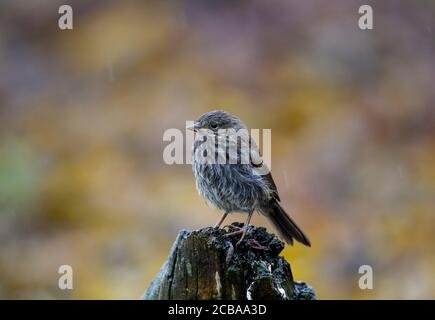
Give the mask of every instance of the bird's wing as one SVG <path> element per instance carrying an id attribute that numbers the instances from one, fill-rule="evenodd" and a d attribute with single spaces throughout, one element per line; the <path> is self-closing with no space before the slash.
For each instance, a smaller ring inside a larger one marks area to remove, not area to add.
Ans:
<path id="1" fill-rule="evenodd" d="M 270 172 L 267 175 L 263 176 L 266 181 L 267 181 L 271 188 L 273 192 L 274 198 L 279 201 L 281 200 L 276 186 L 272 176 Z"/>
<path id="2" fill-rule="evenodd" d="M 270 171 L 263 159 L 260 151 L 254 140 L 250 137 L 250 163 L 254 171 L 261 175 L 264 180 L 266 181 L 273 193 L 273 197 L 280 202 L 280 199 L 277 188 Z"/>

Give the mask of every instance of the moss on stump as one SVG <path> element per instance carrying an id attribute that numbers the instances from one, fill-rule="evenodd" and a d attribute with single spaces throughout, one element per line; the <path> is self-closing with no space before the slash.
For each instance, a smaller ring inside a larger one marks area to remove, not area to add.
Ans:
<path id="1" fill-rule="evenodd" d="M 274 235 L 267 232 L 265 228 L 249 226 L 247 235 L 240 245 L 236 247 L 239 236 L 233 237 L 227 237 L 228 233 L 242 227 L 242 223 L 233 223 L 227 227 L 228 231 L 209 227 L 194 231 L 181 231 L 172 247 L 168 258 L 142 297 L 142 299 L 157 300 L 175 299 L 184 300 L 253 300 L 276 299 L 280 300 L 311 299 L 316 299 L 313 289 L 309 286 L 302 282 L 294 282 L 289 263 L 278 254 L 284 249 L 284 244 Z"/>

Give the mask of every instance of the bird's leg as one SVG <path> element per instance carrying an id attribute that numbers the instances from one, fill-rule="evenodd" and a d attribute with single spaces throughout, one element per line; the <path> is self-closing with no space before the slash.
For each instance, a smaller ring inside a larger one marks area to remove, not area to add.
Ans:
<path id="1" fill-rule="evenodd" d="M 237 235 L 242 234 L 241 238 L 240 239 L 237 243 L 236 246 L 238 246 L 244 238 L 247 232 L 254 210 L 253 210 L 248 213 L 248 217 L 245 224 L 244 225 L 241 229 L 234 232 L 229 233 L 224 236 L 229 237 L 231 237 Z"/>
<path id="2" fill-rule="evenodd" d="M 243 228 L 242 236 L 241 237 L 237 243 L 236 246 L 240 245 L 246 234 L 250 223 L 250 221 L 252 217 L 254 210 L 251 210 L 248 214 L 248 219 L 247 217 L 246 223 Z"/>
<path id="3" fill-rule="evenodd" d="M 230 212 L 225 212 L 221 217 L 219 221 L 215 224 L 214 228 L 219 228 L 229 213 Z"/>

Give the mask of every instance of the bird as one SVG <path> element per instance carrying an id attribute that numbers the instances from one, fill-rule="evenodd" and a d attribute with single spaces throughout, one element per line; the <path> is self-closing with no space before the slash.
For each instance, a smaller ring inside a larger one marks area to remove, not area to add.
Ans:
<path id="1" fill-rule="evenodd" d="M 264 162 L 259 149 L 255 142 L 251 137 L 245 124 L 237 117 L 223 110 L 212 110 L 201 115 L 186 128 L 194 131 L 195 137 L 192 152 L 192 168 L 198 193 L 204 198 L 207 203 L 223 212 L 221 217 L 214 227 L 219 228 L 230 213 L 240 212 L 248 214 L 246 222 L 241 229 L 230 234 L 242 234 L 237 244 L 238 245 L 242 242 L 246 235 L 253 213 L 256 211 L 265 216 L 272 224 L 281 236 L 288 244 L 293 245 L 295 240 L 310 248 L 311 242 L 302 230 L 286 212 L 280 203 L 280 198 L 276 185 L 268 168 Z"/>

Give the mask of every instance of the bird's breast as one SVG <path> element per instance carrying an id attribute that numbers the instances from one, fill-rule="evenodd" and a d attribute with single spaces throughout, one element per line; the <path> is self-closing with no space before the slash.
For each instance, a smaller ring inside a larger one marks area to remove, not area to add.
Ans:
<path id="1" fill-rule="evenodd" d="M 250 167 L 246 165 L 239 165 L 201 164 L 194 162 L 193 163 L 193 169 L 196 180 L 196 187 L 199 193 L 208 203 L 217 208 L 226 211 L 239 211 L 248 212 L 255 208 L 256 204 L 263 201 L 270 196 L 269 189 L 262 180 L 261 176 L 254 175 Z"/>

